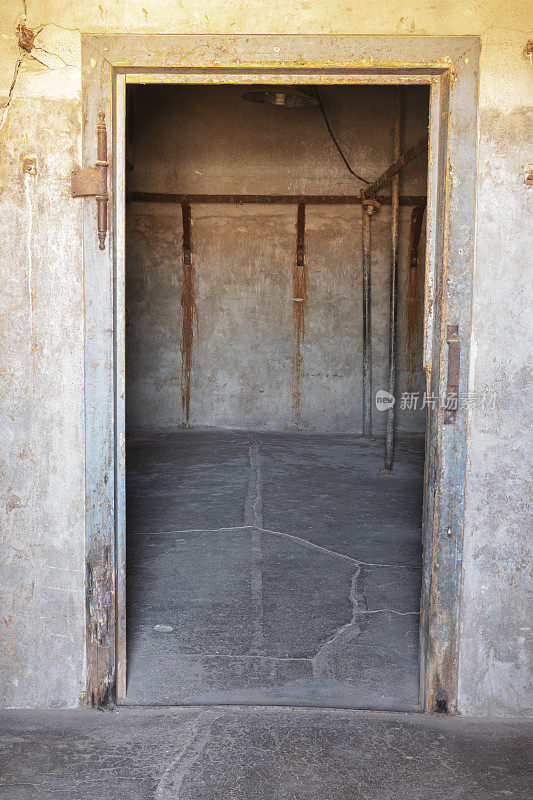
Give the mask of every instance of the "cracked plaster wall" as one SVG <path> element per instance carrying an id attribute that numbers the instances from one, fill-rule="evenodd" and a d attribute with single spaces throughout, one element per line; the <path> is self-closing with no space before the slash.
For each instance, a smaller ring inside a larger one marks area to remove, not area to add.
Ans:
<path id="1" fill-rule="evenodd" d="M 476 238 L 470 391 L 498 391 L 495 409 L 470 408 L 469 419 L 459 705 L 463 713 L 493 715 L 528 713 L 531 695 L 528 684 L 531 631 L 527 600 L 530 456 L 531 398 L 528 394 L 531 332 L 530 223 L 532 189 L 524 186 L 522 167 L 532 157 L 527 145 L 530 116 L 532 64 L 522 53 L 533 23 L 528 0 L 437 4 L 424 0 L 412 8 L 397 0 L 363 5 L 321 0 L 226 3 L 216 0 L 199 3 L 147 0 L 143 3 L 36 0 L 27 4 L 27 26 L 44 26 L 36 40 L 41 49 L 21 62 L 7 114 L 0 118 L 0 202 L 3 225 L 1 316 L 3 347 L 1 374 L 2 492 L 1 628 L 3 637 L 0 700 L 6 706 L 76 706 L 84 685 L 83 605 L 84 477 L 82 234 L 81 205 L 68 197 L 68 177 L 73 164 L 80 161 L 81 127 L 80 78 L 80 33 L 232 33 L 475 35 L 481 36 L 480 95 Z M 6 0 L 0 11 L 0 103 L 7 103 L 19 52 L 14 31 L 24 12 L 20 1 Z M 21 179 L 21 156 L 38 155 L 38 177 Z"/>

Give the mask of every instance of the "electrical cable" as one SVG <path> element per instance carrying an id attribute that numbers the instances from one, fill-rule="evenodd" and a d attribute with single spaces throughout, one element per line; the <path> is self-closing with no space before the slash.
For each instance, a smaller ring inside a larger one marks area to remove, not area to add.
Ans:
<path id="1" fill-rule="evenodd" d="M 367 180 L 353 170 L 343 152 L 335 136 L 325 111 L 317 88 L 313 87 L 315 92 L 318 105 L 325 123 L 327 129 L 331 139 L 339 153 L 348 171 L 359 180 L 368 185 L 370 185 L 371 181 Z"/>

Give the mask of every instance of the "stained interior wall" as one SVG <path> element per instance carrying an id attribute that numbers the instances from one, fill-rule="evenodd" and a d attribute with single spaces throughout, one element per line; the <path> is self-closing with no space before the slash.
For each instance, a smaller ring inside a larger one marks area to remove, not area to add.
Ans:
<path id="1" fill-rule="evenodd" d="M 180 205 L 131 203 L 128 208 L 127 245 L 127 420 L 129 429 L 170 428 L 183 424 L 249 428 L 361 431 L 362 424 L 362 287 L 361 210 L 360 206 L 306 206 L 307 293 L 302 307 L 294 303 L 293 271 L 296 246 L 296 205 L 191 205 L 194 294 L 184 291 L 181 253 L 182 217 Z M 129 191 L 200 194 L 358 194 L 363 184 L 349 174 L 332 142 L 318 108 L 296 110 L 245 102 L 239 86 L 163 87 L 133 87 L 135 168 L 127 174 Z M 334 130 L 355 170 L 371 181 L 391 162 L 394 87 L 321 87 L 321 98 Z M 421 400 L 426 385 L 422 366 L 424 247 L 414 270 L 407 261 L 412 207 L 401 206 L 400 218 L 398 399 L 405 392 L 419 392 L 418 408 L 398 409 L 398 429 L 411 432 L 424 430 L 425 414 Z M 374 391 L 387 388 L 391 206 L 384 206 L 372 220 L 372 334 Z M 428 87 L 403 87 L 403 148 L 407 148 L 425 134 L 428 122 Z M 421 156 L 401 173 L 401 194 L 426 195 L 426 158 Z M 188 377 L 184 369 L 183 316 L 193 314 L 190 416 L 182 392 Z M 386 414 L 374 408 L 374 430 L 383 430 Z"/>

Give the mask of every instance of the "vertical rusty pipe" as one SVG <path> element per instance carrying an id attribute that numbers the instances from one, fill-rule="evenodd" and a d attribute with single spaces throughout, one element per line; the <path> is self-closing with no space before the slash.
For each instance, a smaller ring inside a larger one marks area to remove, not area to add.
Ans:
<path id="1" fill-rule="evenodd" d="M 107 135 L 104 112 L 99 112 L 98 116 L 97 135 L 97 157 L 96 166 L 102 174 L 101 181 L 101 186 L 105 188 L 102 193 L 96 195 L 97 207 L 97 223 L 99 243 L 99 249 L 104 251 L 107 228 L 107 207 L 108 203 L 107 182 L 107 171 L 108 167 L 107 152 Z"/>
<path id="2" fill-rule="evenodd" d="M 371 249 L 371 215 L 362 203 L 362 237 L 363 259 L 363 434 L 364 438 L 370 438 L 372 433 L 371 392 L 371 366 L 372 362 L 371 343 L 371 273 L 370 269 Z"/>
<path id="3" fill-rule="evenodd" d="M 301 386 L 304 361 L 302 351 L 302 344 L 304 339 L 308 291 L 307 272 L 305 246 L 305 221 L 306 211 L 304 203 L 298 203 L 296 231 L 297 235 L 296 259 L 293 271 L 293 313 L 295 336 L 295 347 L 293 377 L 293 407 L 296 426 L 300 427 L 301 401 Z"/>
<path id="4" fill-rule="evenodd" d="M 365 200 L 362 198 L 361 206 L 362 210 L 362 247 L 363 269 L 363 437 L 371 439 L 372 431 L 372 421 L 371 404 L 372 386 L 371 305 L 371 215 L 380 209 L 380 204 L 374 199 Z"/>
<path id="5" fill-rule="evenodd" d="M 398 275 L 399 223 L 399 171 L 392 178 L 391 223 L 391 245 L 389 342 L 388 383 L 388 393 L 394 397 L 396 389 L 397 333 L 397 309 Z M 393 473 L 394 449 L 395 412 L 395 403 L 387 409 L 385 453 L 385 472 L 389 474 Z M 402 105 L 401 88 L 397 86 L 395 94 L 394 111 L 393 162 L 400 157 L 402 117 Z"/>
<path id="6" fill-rule="evenodd" d="M 193 352 L 194 324 L 198 325 L 198 321 L 194 285 L 194 276 L 191 249 L 191 210 L 189 202 L 182 202 L 182 224 L 183 228 L 182 249 L 182 279 L 181 302 L 182 317 L 181 350 L 181 391 L 182 413 L 182 425 L 187 428 L 189 424 L 191 389 L 191 379 Z"/>

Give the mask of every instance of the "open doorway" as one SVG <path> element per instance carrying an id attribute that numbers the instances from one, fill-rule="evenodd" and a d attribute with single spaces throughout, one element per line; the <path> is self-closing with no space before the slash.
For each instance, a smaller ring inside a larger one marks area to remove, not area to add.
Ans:
<path id="1" fill-rule="evenodd" d="M 379 204 L 371 218 L 371 316 L 365 308 L 362 229 L 366 221 L 359 193 L 394 160 L 394 106 L 401 94 L 401 152 L 427 136 L 429 92 L 427 86 L 350 86 L 264 88 L 231 86 L 130 86 L 128 102 L 126 310 L 127 558 L 127 703 L 244 703 L 398 709 L 419 707 L 419 619 L 422 563 L 422 513 L 427 402 L 422 353 L 424 325 L 424 216 L 428 164 L 423 151 L 400 171 L 400 188 L 394 439 L 394 464 L 383 474 L 388 401 L 376 406 L 376 393 L 389 390 L 391 225 L 390 183 L 375 193 Z M 364 368 L 369 354 L 363 333 L 364 324 L 370 336 L 372 391 L 372 435 L 365 437 Z"/>

